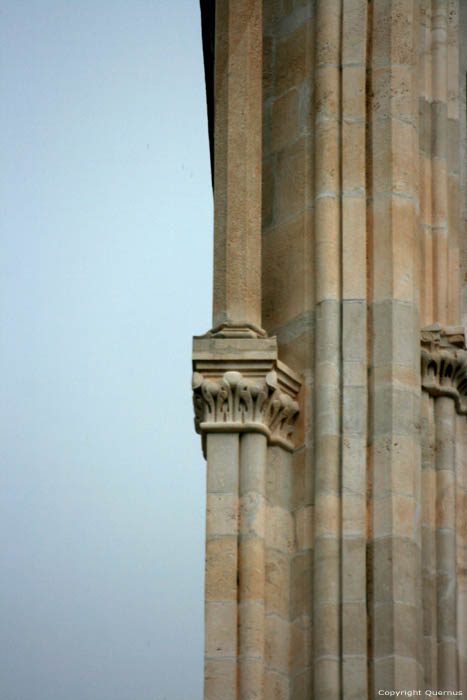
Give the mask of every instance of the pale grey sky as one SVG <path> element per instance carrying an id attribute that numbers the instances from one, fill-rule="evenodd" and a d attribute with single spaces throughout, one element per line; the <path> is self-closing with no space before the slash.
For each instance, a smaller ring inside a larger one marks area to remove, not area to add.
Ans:
<path id="1" fill-rule="evenodd" d="M 2 389 L 0 393 L 1 457 L 0 520 L 0 700 L 201 700 L 202 650 L 205 466 L 193 427 L 190 388 L 191 336 L 209 329 L 211 308 L 212 204 L 198 0 L 4 0 L 0 12 L 1 104 L 0 269 Z"/>

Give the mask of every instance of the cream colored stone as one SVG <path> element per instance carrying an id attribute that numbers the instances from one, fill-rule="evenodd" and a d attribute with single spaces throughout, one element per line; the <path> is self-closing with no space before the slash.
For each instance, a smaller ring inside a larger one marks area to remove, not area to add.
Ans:
<path id="1" fill-rule="evenodd" d="M 206 524 L 207 533 L 218 535 L 236 535 L 238 528 L 238 494 L 216 492 L 207 494 L 206 515 L 207 519 Z"/>
<path id="2" fill-rule="evenodd" d="M 236 655 L 237 645 L 237 607 L 236 603 L 224 603 L 207 601 L 205 608 L 205 650 L 207 658 L 216 658 L 231 657 Z"/>
<path id="3" fill-rule="evenodd" d="M 266 613 L 274 613 L 284 618 L 288 616 L 289 612 L 290 594 L 290 562 L 287 556 L 273 549 L 266 549 L 266 556 L 265 579 L 265 603 Z"/>
<path id="4" fill-rule="evenodd" d="M 229 601 L 234 602 L 237 598 L 237 537 L 220 537 L 208 540 L 206 544 L 206 588 L 205 595 L 207 601 Z"/>
<path id="5" fill-rule="evenodd" d="M 275 150 L 279 149 L 288 143 L 297 139 L 299 135 L 299 119 L 298 104 L 299 98 L 297 90 L 292 89 L 274 101 L 272 108 L 272 149 Z"/>
<path id="6" fill-rule="evenodd" d="M 300 550 L 311 549 L 313 545 L 313 510 L 312 506 L 307 506 L 300 508 L 295 514 L 297 549 Z"/>
<path id="7" fill-rule="evenodd" d="M 290 622 L 273 614 L 265 616 L 265 642 L 266 664 L 272 670 L 287 674 L 289 670 L 290 638 Z"/>
<path id="8" fill-rule="evenodd" d="M 258 121 L 258 74 L 252 62 L 259 45 L 250 46 L 257 0 L 216 5 L 218 28 L 227 22 L 230 34 L 218 30 L 216 49 L 215 206 L 215 311 L 235 297 L 246 315 L 258 308 L 257 286 L 261 277 L 261 325 L 278 340 L 263 339 L 264 354 L 256 356 L 259 330 L 243 329 L 245 345 L 235 357 L 232 337 L 228 368 L 220 372 L 227 355 L 195 356 L 195 368 L 204 361 L 216 383 L 230 370 L 261 381 L 284 360 L 305 379 L 288 391 L 283 380 L 279 390 L 300 403 L 295 437 L 275 446 L 265 420 L 252 432 L 251 409 L 245 409 L 236 434 L 204 434 L 208 464 L 207 571 L 206 586 L 208 605 L 231 601 L 233 609 L 207 608 L 207 649 L 235 668 L 222 690 L 220 668 L 206 678 L 206 697 L 272 700 L 369 700 L 380 691 L 459 686 L 467 694 L 467 634 L 465 630 L 467 441 L 463 335 L 456 327 L 463 321 L 465 255 L 462 193 L 465 188 L 462 84 L 467 58 L 460 41 L 459 26 L 467 26 L 467 11 L 455 0 L 315 0 L 287 0 L 263 3 L 263 113 Z M 262 184 L 261 274 L 250 232 L 259 232 L 259 180 Z M 214 408 L 216 430 L 229 422 Z M 259 121 L 264 158 L 257 151 Z M 244 394 L 257 404 L 252 383 Z M 246 69 L 230 76 L 230 67 Z"/>

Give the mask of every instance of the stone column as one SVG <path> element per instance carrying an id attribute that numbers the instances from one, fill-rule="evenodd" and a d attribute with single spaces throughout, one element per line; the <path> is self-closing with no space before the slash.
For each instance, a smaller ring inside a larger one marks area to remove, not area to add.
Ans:
<path id="1" fill-rule="evenodd" d="M 204 336 L 193 340 L 193 385 L 196 428 L 201 435 L 207 460 L 206 592 L 205 700 L 234 700 L 267 699 L 265 688 L 265 634 L 266 558 L 265 547 L 266 525 L 266 487 L 268 454 L 267 445 L 273 445 L 289 452 L 293 447 L 292 438 L 294 424 L 299 413 L 295 398 L 301 385 L 298 376 L 277 359 L 277 339 Z"/>
<path id="2" fill-rule="evenodd" d="M 431 429 L 424 428 L 424 434 L 431 435 L 432 449 L 424 450 L 434 469 L 423 499 L 424 522 L 430 521 L 430 527 L 423 540 L 424 580 L 424 611 L 425 643 L 425 687 L 448 691 L 464 690 L 466 669 L 465 646 L 467 624 L 464 607 L 465 563 L 465 536 L 467 517 L 464 504 L 465 495 L 464 478 L 464 447 L 467 431 L 467 357 L 463 328 L 442 328 L 438 323 L 422 330 L 422 383 L 425 403 L 430 400 L 434 407 L 430 417 Z"/>
<path id="3" fill-rule="evenodd" d="M 249 327 L 257 331 L 261 325 L 261 163 L 262 111 L 262 0 L 221 0 L 216 2 L 214 116 L 214 274 L 213 327 L 225 324 L 232 326 Z"/>
<path id="4" fill-rule="evenodd" d="M 371 511 L 368 571 L 372 581 L 369 603 L 372 660 L 371 685 L 374 696 L 380 689 L 399 690 L 421 687 L 422 630 L 421 589 L 420 495 L 421 460 L 419 436 L 420 407 L 418 253 L 416 243 L 418 198 L 418 112 L 416 104 L 418 44 L 418 2 L 407 0 L 402 11 L 399 0 L 375 0 L 371 5 L 370 23 L 371 69 L 367 90 L 369 98 L 367 156 L 371 163 L 368 180 L 369 191 L 370 325 L 369 464 L 368 499 Z"/>

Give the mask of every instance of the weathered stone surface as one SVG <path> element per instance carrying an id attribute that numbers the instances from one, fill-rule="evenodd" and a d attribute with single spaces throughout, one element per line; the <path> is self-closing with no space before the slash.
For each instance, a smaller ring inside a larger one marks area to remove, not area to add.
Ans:
<path id="1" fill-rule="evenodd" d="M 463 325 L 467 319 L 467 148 L 465 88 L 467 65 L 467 4 L 456 0 L 245 0 L 216 3 L 217 25 L 214 150 L 215 248 L 215 328 L 194 343 L 194 389 L 196 420 L 207 456 L 206 699 L 369 700 L 382 691 L 462 690 L 467 695 L 467 355 Z"/>

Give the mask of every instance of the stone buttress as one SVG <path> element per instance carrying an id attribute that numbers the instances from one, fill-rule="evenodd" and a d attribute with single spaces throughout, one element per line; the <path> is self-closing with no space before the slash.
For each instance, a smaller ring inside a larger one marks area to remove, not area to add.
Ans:
<path id="1" fill-rule="evenodd" d="M 205 699 L 210 700 L 371 700 L 384 690 L 467 691 L 467 356 L 463 324 L 467 318 L 467 289 L 465 75 L 467 68 L 467 2 L 443 0 L 201 0 L 214 190 L 214 285 L 213 328 L 193 343 L 193 395 L 196 425 L 207 462 Z"/>

